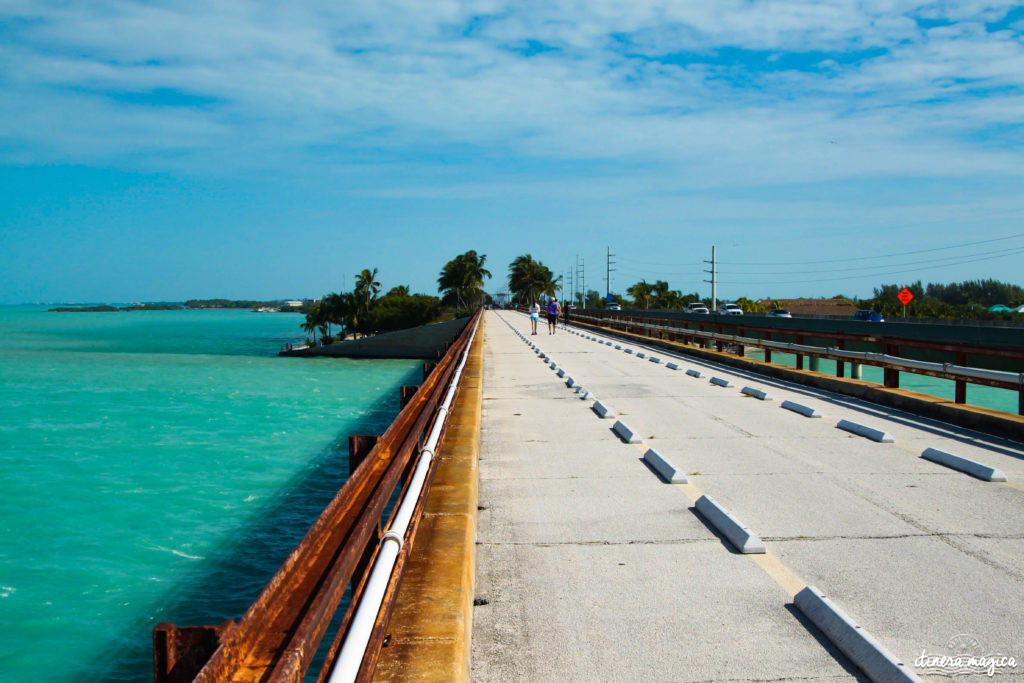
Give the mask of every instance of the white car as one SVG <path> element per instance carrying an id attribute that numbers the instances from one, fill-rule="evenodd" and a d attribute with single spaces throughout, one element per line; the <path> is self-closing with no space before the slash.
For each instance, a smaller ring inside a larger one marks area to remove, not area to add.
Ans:
<path id="1" fill-rule="evenodd" d="M 741 307 L 734 303 L 724 303 L 720 305 L 718 310 L 719 314 L 726 315 L 743 315 L 743 311 Z"/>
<path id="2" fill-rule="evenodd" d="M 784 309 L 779 308 L 777 309 L 771 309 L 767 314 L 768 317 L 788 318 L 792 318 L 791 313 Z"/>
<path id="3" fill-rule="evenodd" d="M 685 313 L 698 314 L 709 314 L 709 310 L 707 308 L 703 303 L 695 302 L 687 305 L 684 310 Z"/>
<path id="4" fill-rule="evenodd" d="M 617 303 L 613 303 L 608 305 L 608 310 L 613 310 L 620 311 L 621 309 L 621 305 Z"/>

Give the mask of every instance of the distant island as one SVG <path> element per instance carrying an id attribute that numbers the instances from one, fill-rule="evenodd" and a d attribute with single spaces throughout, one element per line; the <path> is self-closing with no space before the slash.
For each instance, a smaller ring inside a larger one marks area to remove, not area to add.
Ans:
<path id="1" fill-rule="evenodd" d="M 233 309 L 247 309 L 260 312 L 303 312 L 313 303 L 309 300 L 281 300 L 267 301 L 216 299 L 204 299 L 200 300 L 189 300 L 182 303 L 139 303 L 126 306 L 99 305 L 85 306 L 64 306 L 48 309 L 48 312 L 120 312 L 145 311 L 190 310 Z"/>

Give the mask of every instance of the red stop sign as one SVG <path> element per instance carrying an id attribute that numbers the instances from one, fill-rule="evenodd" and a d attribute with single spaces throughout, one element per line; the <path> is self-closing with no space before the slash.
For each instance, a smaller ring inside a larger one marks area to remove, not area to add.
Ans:
<path id="1" fill-rule="evenodd" d="M 914 296 L 909 289 L 905 287 L 898 293 L 897 297 L 900 302 L 905 306 L 912 300 L 914 299 Z"/>

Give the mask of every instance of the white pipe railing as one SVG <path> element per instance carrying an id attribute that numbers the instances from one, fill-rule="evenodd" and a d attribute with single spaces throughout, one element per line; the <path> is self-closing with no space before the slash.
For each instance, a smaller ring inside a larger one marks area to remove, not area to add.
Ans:
<path id="1" fill-rule="evenodd" d="M 835 356 L 850 360 L 912 370 L 943 373 L 954 378 L 977 379 L 1020 386 L 1024 390 L 1024 373 L 1020 373 L 959 366 L 949 363 L 940 363 L 914 360 L 881 353 L 852 351 L 830 347 L 819 347 L 787 342 L 782 342 L 666 326 L 645 323 L 621 321 L 611 319 L 611 322 L 654 330 L 671 332 L 716 341 L 723 341 L 784 351 L 804 355 Z M 608 322 L 608 319 L 577 314 L 576 318 L 598 323 Z"/>
<path id="2" fill-rule="evenodd" d="M 390 527 L 380 540 L 380 547 L 369 578 L 329 678 L 330 683 L 345 683 L 356 680 L 389 583 L 415 509 L 421 497 L 430 465 L 453 400 L 479 324 L 478 320 L 471 333 L 459 365 L 454 373 L 445 398 L 435 418 L 428 440 L 421 449 L 413 476 Z"/>

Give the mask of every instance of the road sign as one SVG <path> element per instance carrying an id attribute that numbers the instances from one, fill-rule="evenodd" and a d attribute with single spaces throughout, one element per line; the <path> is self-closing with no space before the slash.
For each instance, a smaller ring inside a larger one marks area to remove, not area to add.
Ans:
<path id="1" fill-rule="evenodd" d="M 914 299 L 914 296 L 909 289 L 905 287 L 898 293 L 897 297 L 900 302 L 905 306 L 912 300 Z"/>

